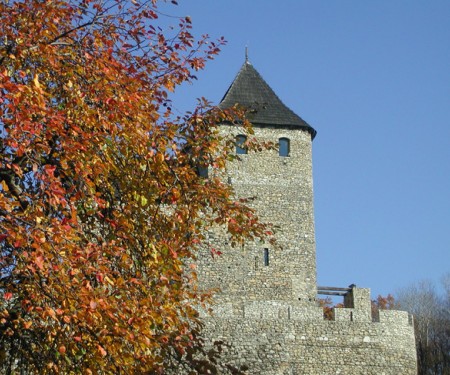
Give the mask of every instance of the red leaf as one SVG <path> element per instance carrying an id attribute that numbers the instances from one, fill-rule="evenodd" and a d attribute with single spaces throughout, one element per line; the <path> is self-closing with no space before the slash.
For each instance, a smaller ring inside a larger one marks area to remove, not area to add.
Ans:
<path id="1" fill-rule="evenodd" d="M 4 299 L 6 300 L 10 300 L 12 298 L 13 294 L 11 292 L 8 292 L 4 293 Z"/>
<path id="2" fill-rule="evenodd" d="M 97 273 L 96 276 L 96 278 L 99 283 L 103 283 L 103 274 L 99 273 Z"/>

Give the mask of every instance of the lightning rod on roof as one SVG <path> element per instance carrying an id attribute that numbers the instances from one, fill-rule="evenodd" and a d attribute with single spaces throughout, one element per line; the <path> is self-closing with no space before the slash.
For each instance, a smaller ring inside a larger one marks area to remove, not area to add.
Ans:
<path id="1" fill-rule="evenodd" d="M 245 62 L 248 63 L 248 46 L 246 46 L 245 49 Z"/>

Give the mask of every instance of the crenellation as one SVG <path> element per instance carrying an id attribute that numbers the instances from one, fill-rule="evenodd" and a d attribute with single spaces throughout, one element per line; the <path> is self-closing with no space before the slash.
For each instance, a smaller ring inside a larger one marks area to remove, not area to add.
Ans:
<path id="1" fill-rule="evenodd" d="M 385 324 L 392 324 L 396 326 L 408 326 L 413 327 L 413 322 L 412 317 L 409 313 L 405 311 L 391 310 L 379 310 L 379 322 Z"/>
<path id="2" fill-rule="evenodd" d="M 335 321 L 354 321 L 353 317 L 354 313 L 354 309 L 352 308 L 333 308 L 332 313 L 332 320 Z"/>

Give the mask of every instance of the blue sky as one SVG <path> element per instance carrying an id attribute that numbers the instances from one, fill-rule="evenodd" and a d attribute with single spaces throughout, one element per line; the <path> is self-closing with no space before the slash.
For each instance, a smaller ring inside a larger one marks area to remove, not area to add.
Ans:
<path id="1" fill-rule="evenodd" d="M 197 97 L 206 97 L 215 103 L 219 102 L 244 61 L 244 49 L 248 45 L 250 61 L 287 106 L 293 110 L 318 131 L 313 147 L 318 284 L 344 287 L 352 283 L 372 289 L 372 296 L 389 293 L 420 279 L 430 279 L 438 282 L 443 274 L 450 271 L 450 1 L 382 0 L 378 1 L 344 0 L 328 1 L 278 0 L 178 0 L 179 6 L 162 8 L 173 15 L 191 15 L 196 36 L 207 33 L 214 38 L 224 36 L 229 42 L 220 55 L 198 74 L 198 82 L 180 88 L 174 97 L 174 108 L 181 112 L 194 108 Z"/>

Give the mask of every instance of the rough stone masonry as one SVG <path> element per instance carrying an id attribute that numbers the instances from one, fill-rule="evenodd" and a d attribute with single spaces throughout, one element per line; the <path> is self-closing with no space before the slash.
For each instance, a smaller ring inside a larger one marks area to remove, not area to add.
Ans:
<path id="1" fill-rule="evenodd" d="M 238 197 L 253 197 L 252 205 L 263 220 L 274 224 L 279 248 L 273 248 L 267 243 L 256 242 L 246 243 L 242 249 L 227 249 L 222 256 L 214 258 L 208 255 L 200 257 L 198 268 L 201 285 L 206 288 L 220 288 L 213 307 L 213 315 L 204 314 L 205 334 L 211 339 L 220 339 L 232 345 L 226 356 L 231 363 L 249 366 L 248 374 L 298 374 L 393 375 L 417 373 L 415 344 L 412 318 L 402 311 L 380 311 L 379 321 L 373 321 L 371 311 L 370 290 L 351 286 L 345 294 L 345 308 L 335 308 L 333 321 L 324 320 L 323 309 L 317 306 L 317 294 L 312 172 L 312 143 L 317 131 L 285 106 L 250 63 L 246 61 L 219 105 L 226 108 L 237 103 L 249 108 L 256 138 L 280 144 L 280 149 L 253 153 L 242 147 L 236 147 L 240 158 L 227 166 L 227 179 L 233 186 Z M 226 236 L 218 230 L 208 233 L 209 241 L 220 248 L 227 247 Z M 223 124 L 221 128 L 222 134 L 242 141 L 244 136 L 238 128 Z"/>

